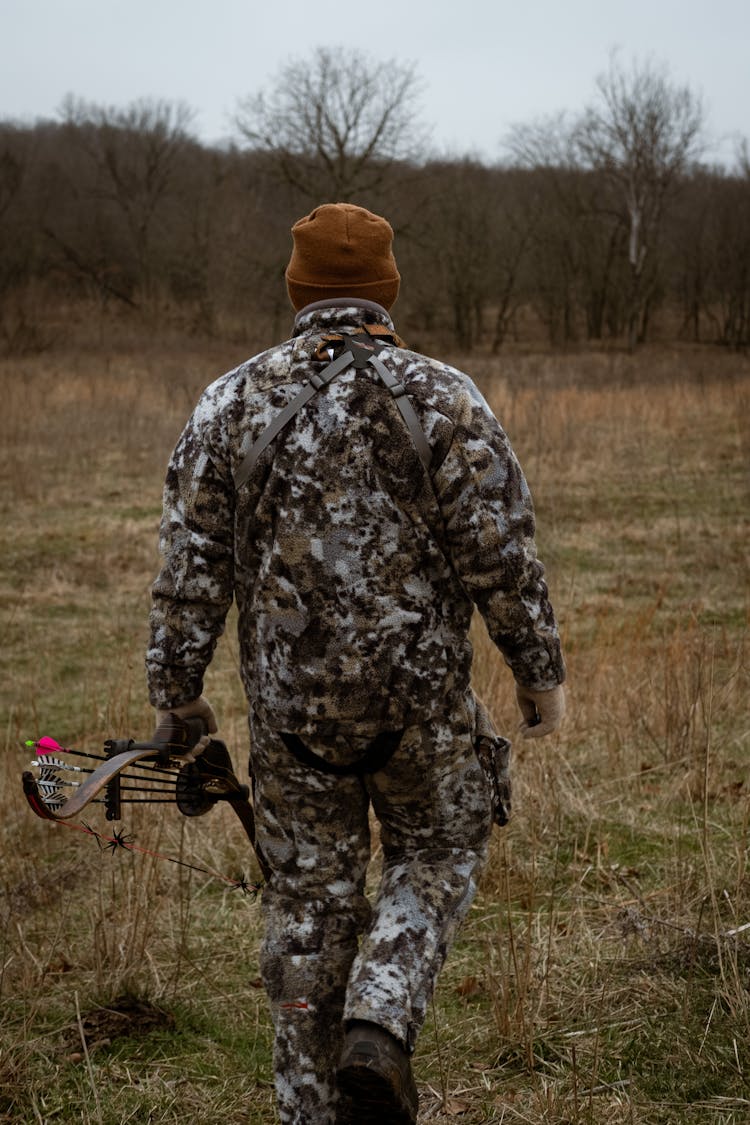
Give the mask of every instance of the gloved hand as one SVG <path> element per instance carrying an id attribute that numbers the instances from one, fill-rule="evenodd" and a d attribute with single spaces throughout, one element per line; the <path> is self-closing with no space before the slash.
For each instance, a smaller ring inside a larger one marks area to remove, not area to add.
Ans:
<path id="1" fill-rule="evenodd" d="M 211 740 L 210 736 L 218 731 L 218 724 L 213 710 L 206 697 L 200 696 L 195 700 L 185 704 L 167 709 L 156 709 L 156 724 L 157 728 L 168 719 L 170 714 L 183 719 L 200 718 L 207 724 L 207 734 L 201 737 L 189 753 L 185 755 L 185 761 L 194 761 L 206 748 Z"/>
<path id="2" fill-rule="evenodd" d="M 523 738 L 541 738 L 553 732 L 561 723 L 565 710 L 565 695 L 563 686 L 559 685 L 549 690 L 535 691 L 516 683 L 516 699 L 523 718 L 519 728 Z"/>

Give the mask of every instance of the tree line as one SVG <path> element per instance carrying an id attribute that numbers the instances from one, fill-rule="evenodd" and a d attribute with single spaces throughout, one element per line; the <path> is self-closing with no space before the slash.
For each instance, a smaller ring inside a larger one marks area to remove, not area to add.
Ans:
<path id="1" fill-rule="evenodd" d="M 6 352 L 42 348 L 50 316 L 78 309 L 211 335 L 233 334 L 271 341 L 287 335 L 290 312 L 283 282 L 292 222 L 322 201 L 353 201 L 387 215 L 396 231 L 396 252 L 404 283 L 395 313 L 403 335 L 463 350 L 498 350 L 507 342 L 545 339 L 555 347 L 585 341 L 615 342 L 632 348 L 657 336 L 741 347 L 750 344 L 750 159 L 746 143 L 739 143 L 734 168 L 710 166 L 701 161 L 703 113 L 699 99 L 652 64 L 623 66 L 614 55 L 581 114 L 517 126 L 506 139 L 503 159 L 493 164 L 473 157 L 436 157 L 418 114 L 420 79 L 412 66 L 337 48 L 320 48 L 308 58 L 286 63 L 271 87 L 238 103 L 233 143 L 220 147 L 203 145 L 194 135 L 192 109 L 181 103 L 142 99 L 124 107 L 108 107 L 68 97 L 57 120 L 27 125 L 0 121 L 0 345 Z"/>

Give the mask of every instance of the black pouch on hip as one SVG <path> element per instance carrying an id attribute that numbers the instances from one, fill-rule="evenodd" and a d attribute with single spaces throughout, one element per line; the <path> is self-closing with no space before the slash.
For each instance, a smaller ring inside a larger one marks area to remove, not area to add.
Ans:
<path id="1" fill-rule="evenodd" d="M 510 819 L 512 803 L 512 784 L 510 775 L 511 743 L 504 737 L 496 735 L 491 738 L 485 736 L 477 737 L 475 741 L 475 747 L 478 759 L 487 779 L 490 789 L 492 804 L 493 822 L 503 828 Z"/>
<path id="2" fill-rule="evenodd" d="M 509 740 L 497 734 L 489 714 L 479 698 L 475 696 L 476 711 L 474 744 L 477 757 L 486 777 L 491 797 L 493 822 L 502 828 L 510 819 L 512 803 L 512 787 L 510 768 L 512 748 Z"/>

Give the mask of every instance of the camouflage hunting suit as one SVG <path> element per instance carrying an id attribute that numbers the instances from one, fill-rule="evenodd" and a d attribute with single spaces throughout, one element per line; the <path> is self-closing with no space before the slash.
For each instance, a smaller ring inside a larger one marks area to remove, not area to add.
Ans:
<path id="1" fill-rule="evenodd" d="M 475 604 L 517 682 L 535 690 L 551 689 L 565 678 L 558 633 L 534 542 L 534 516 L 527 485 L 506 436 L 473 382 L 459 371 L 394 344 L 379 354 L 405 387 L 433 454 L 428 475 L 392 398 L 373 370 L 348 368 L 312 399 L 258 459 L 249 480 L 237 491 L 233 479 L 248 449 L 311 375 L 324 369 L 326 334 L 355 331 L 366 324 L 393 332 L 389 315 L 371 302 L 310 305 L 296 316 L 294 338 L 248 361 L 207 387 L 175 448 L 166 478 L 162 535 L 163 567 L 154 585 L 147 666 L 151 703 L 165 709 L 196 699 L 232 599 L 237 599 L 241 673 L 251 713 L 251 757 L 260 843 L 274 874 L 262 895 L 266 922 L 261 965 L 274 1019 L 278 1103 L 282 1122 L 321 1125 L 335 1121 L 334 1075 L 343 1018 L 370 1019 L 387 1028 L 412 1050 L 452 935 L 471 902 L 490 831 L 489 795 L 473 749 L 475 706 L 470 687 L 471 648 L 467 633 Z M 405 731 L 388 765 L 366 776 L 335 776 L 299 763 L 278 735 L 296 731 L 319 756 L 338 764 L 359 760 L 376 734 Z M 370 852 L 368 807 L 379 821 L 385 871 L 372 908 L 362 890 Z"/>

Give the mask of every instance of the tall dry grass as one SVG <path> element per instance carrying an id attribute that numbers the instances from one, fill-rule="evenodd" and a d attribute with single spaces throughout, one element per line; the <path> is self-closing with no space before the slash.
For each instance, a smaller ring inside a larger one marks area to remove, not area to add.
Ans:
<path id="1" fill-rule="evenodd" d="M 561 622 L 569 668 L 569 714 L 562 733 L 543 745 L 515 744 L 515 818 L 496 840 L 480 894 L 445 973 L 415 1060 L 426 1122 L 741 1122 L 750 1110 L 750 885 L 747 872 L 748 802 L 748 360 L 726 353 L 680 351 L 625 355 L 512 356 L 476 363 L 476 375 L 518 451 L 537 503 L 540 548 Z M 0 579 L 2 760 L 0 983 L 0 1119 L 15 1121 L 273 1121 L 268 1021 L 257 979 L 258 912 L 254 904 L 210 878 L 145 856 L 99 853 L 89 837 L 35 820 L 20 793 L 21 739 L 45 734 L 95 750 L 108 735 L 143 734 L 151 728 L 142 672 L 149 585 L 154 573 L 162 475 L 168 453 L 202 385 L 243 357 L 216 349 L 202 353 L 56 354 L 1 365 L 3 553 Z M 169 809 L 158 817 L 128 816 L 126 827 L 145 846 L 233 874 L 250 866 L 244 839 L 224 809 L 189 824 Z M 206 683 L 239 773 L 245 767 L 246 725 L 230 629 Z M 501 726 L 512 734 L 516 721 L 509 675 L 478 621 L 475 627 L 475 682 Z"/>

